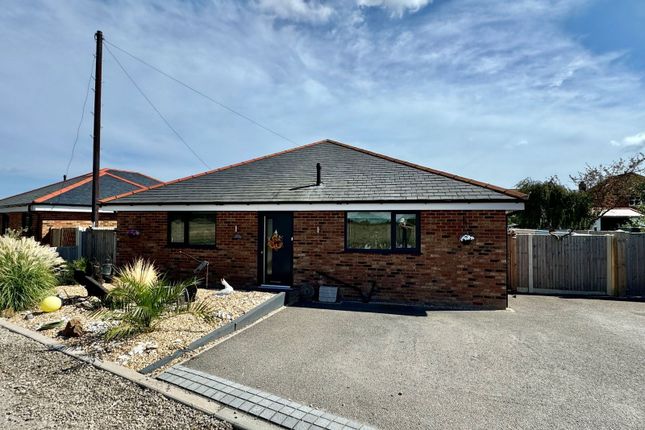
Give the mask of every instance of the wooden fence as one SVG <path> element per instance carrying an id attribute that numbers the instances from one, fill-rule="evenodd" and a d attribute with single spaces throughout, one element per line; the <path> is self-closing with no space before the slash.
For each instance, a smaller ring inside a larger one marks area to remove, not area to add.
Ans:
<path id="1" fill-rule="evenodd" d="M 84 258 L 90 261 L 96 261 L 102 264 L 107 260 L 114 262 L 116 255 L 116 231 L 113 229 L 76 229 L 76 243 L 72 246 L 60 246 L 55 248 L 62 258 L 68 261 Z M 52 238 L 70 234 L 67 232 L 55 233 L 52 229 Z M 60 229 L 64 231 L 70 229 Z"/>
<path id="2" fill-rule="evenodd" d="M 547 234 L 521 232 L 508 235 L 508 272 L 509 290 L 519 292 L 557 294 L 584 294 L 634 296 L 645 296 L 645 234 L 610 232 L 576 234 L 559 238 Z"/>

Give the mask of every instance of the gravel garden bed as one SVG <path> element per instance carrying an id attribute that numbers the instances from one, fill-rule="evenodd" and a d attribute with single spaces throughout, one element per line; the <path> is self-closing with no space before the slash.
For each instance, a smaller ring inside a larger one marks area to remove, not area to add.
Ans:
<path id="1" fill-rule="evenodd" d="M 160 322 L 154 331 L 138 334 L 128 338 L 110 341 L 105 341 L 103 335 L 110 326 L 118 324 L 117 321 L 101 318 L 95 314 L 101 307 L 100 301 L 93 297 L 88 297 L 86 289 L 80 285 L 56 287 L 56 293 L 63 301 L 63 306 L 56 312 L 44 313 L 37 309 L 19 312 L 7 319 L 12 322 L 33 330 L 39 330 L 43 334 L 61 341 L 69 347 L 81 350 L 89 355 L 95 356 L 103 360 L 112 361 L 135 370 L 139 370 L 179 349 L 185 348 L 192 342 L 219 327 L 239 317 L 272 297 L 272 293 L 249 291 L 236 291 L 226 296 L 217 296 L 214 290 L 198 289 L 196 300 L 206 302 L 213 307 L 215 317 L 210 323 L 188 314 L 176 315 Z M 78 337 L 64 337 L 59 333 L 71 319 L 79 319 L 85 333 Z M 58 326 L 43 330 L 43 325 L 63 321 Z"/>
<path id="2" fill-rule="evenodd" d="M 58 352 L 49 350 L 41 344 L 0 327 L 0 429 L 162 429 L 222 429 L 231 430 L 232 426 L 204 413 L 169 399 L 158 393 L 141 387 L 133 383 Z"/>

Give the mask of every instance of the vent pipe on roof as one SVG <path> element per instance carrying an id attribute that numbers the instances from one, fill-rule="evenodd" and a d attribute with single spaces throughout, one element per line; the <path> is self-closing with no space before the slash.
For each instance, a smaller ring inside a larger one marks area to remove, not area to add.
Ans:
<path id="1" fill-rule="evenodd" d="M 317 174 L 316 179 L 316 184 L 317 186 L 321 185 L 321 165 L 322 164 L 318 163 L 316 165 Z"/>
<path id="2" fill-rule="evenodd" d="M 63 181 L 66 181 L 67 179 L 67 175 L 63 175 Z"/>

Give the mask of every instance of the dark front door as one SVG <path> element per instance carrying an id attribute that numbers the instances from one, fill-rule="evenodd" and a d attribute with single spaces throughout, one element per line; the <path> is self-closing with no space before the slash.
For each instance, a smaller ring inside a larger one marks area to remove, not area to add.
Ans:
<path id="1" fill-rule="evenodd" d="M 262 241 L 260 244 L 260 259 L 261 280 L 263 284 L 269 284 L 291 286 L 293 278 L 292 272 L 293 260 L 293 218 L 292 213 L 286 212 L 277 212 L 275 213 L 265 213 L 260 215 L 260 237 Z"/>

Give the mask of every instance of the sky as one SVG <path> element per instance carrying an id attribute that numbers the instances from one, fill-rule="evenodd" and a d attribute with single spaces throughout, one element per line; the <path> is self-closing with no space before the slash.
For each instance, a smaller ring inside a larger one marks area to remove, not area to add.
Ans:
<path id="1" fill-rule="evenodd" d="M 141 171 L 165 181 L 327 138 L 504 187 L 512 187 L 522 178 L 544 179 L 556 174 L 563 181 L 586 166 L 604 163 L 642 151 L 645 144 L 645 2 L 640 0 L 373 0 L 123 1 L 0 1 L 0 196 L 6 196 L 91 171 L 93 91 L 83 106 L 93 67 L 96 30 L 102 30 L 108 43 L 104 51 L 101 166 Z M 211 98 L 205 99 L 114 47 L 122 48 Z M 119 66 L 119 62 L 168 123 L 157 114 Z M 246 116 L 265 128 L 227 110 L 222 105 Z"/>

